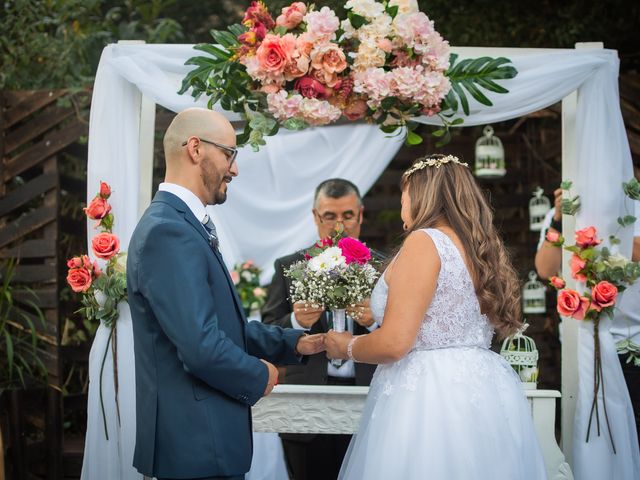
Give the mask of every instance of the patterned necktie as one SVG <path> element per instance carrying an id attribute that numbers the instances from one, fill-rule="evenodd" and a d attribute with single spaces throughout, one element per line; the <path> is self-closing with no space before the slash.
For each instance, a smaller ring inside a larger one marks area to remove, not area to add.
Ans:
<path id="1" fill-rule="evenodd" d="M 219 244 L 216 229 L 214 223 L 209 215 L 205 215 L 205 217 L 202 222 L 208 234 L 209 238 L 209 243 L 213 248 L 218 249 Z"/>

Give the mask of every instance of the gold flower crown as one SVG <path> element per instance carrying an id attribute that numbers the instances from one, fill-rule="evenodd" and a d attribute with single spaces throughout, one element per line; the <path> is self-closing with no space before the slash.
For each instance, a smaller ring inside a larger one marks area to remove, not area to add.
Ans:
<path id="1" fill-rule="evenodd" d="M 441 158 L 428 158 L 426 157 L 418 161 L 414 164 L 405 172 L 405 176 L 409 176 L 415 172 L 423 169 L 427 167 L 434 167 L 439 168 L 443 165 L 452 162 L 463 166 L 468 168 L 468 164 L 460 161 L 456 156 L 448 155 Z"/>

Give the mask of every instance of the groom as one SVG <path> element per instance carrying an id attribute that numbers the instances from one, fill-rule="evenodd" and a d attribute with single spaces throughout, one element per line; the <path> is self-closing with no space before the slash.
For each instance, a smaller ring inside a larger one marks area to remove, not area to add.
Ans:
<path id="1" fill-rule="evenodd" d="M 251 464 L 252 449 L 251 406 L 272 390 L 277 381 L 277 369 L 271 362 L 298 363 L 303 356 L 323 351 L 322 337 L 246 321 L 240 302 L 219 251 L 216 230 L 204 207 L 225 202 L 229 182 L 238 175 L 234 129 L 222 115 L 209 110 L 192 108 L 179 113 L 167 129 L 164 139 L 166 176 L 151 204 L 142 217 L 131 238 L 127 263 L 127 287 L 133 322 L 136 380 L 136 445 L 133 464 L 142 474 L 160 479 L 243 479 Z"/>

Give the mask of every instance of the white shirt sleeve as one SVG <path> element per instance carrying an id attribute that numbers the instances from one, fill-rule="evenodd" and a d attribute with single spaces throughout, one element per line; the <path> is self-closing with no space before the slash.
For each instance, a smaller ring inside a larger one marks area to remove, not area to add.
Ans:
<path id="1" fill-rule="evenodd" d="M 541 249 L 545 240 L 546 231 L 550 226 L 555 212 L 555 208 L 552 208 L 546 215 L 542 223 L 542 227 L 540 233 L 539 241 L 537 246 L 537 250 Z"/>

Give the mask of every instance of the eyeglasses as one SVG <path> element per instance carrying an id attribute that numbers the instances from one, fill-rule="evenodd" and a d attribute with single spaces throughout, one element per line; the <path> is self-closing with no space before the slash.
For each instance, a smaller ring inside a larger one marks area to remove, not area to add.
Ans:
<path id="1" fill-rule="evenodd" d="M 341 223 L 344 225 L 353 225 L 359 221 L 359 214 L 354 213 L 350 212 L 346 212 L 342 217 L 335 217 L 335 214 L 328 212 L 320 216 L 319 212 L 314 210 L 315 215 L 316 215 L 321 223 L 328 226 L 328 227 L 333 228 L 337 223 Z"/>
<path id="2" fill-rule="evenodd" d="M 224 145 L 211 141 L 206 140 L 201 138 L 198 138 L 201 142 L 213 145 L 218 148 L 225 152 L 227 159 L 229 163 L 229 167 L 230 169 L 233 165 L 237 156 L 238 152 L 237 148 Z M 182 143 L 183 148 L 188 144 L 188 140 Z"/>

